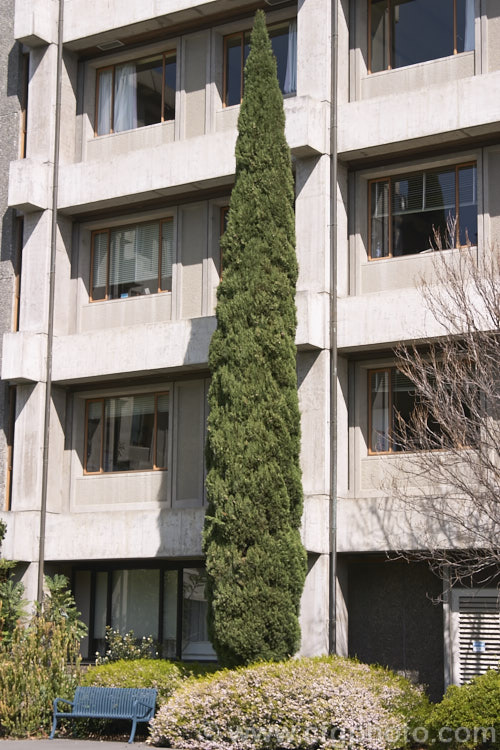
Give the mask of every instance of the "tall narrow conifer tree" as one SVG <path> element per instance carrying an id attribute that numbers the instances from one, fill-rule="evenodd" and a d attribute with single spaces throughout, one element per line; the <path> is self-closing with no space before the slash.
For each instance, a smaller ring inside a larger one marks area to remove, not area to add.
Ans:
<path id="1" fill-rule="evenodd" d="M 258 660 L 278 660 L 293 654 L 300 645 L 299 604 L 306 573 L 306 557 L 299 531 L 302 509 L 301 471 L 299 466 L 300 428 L 297 388 L 295 337 L 296 325 L 295 290 L 297 274 L 294 223 L 294 189 L 290 154 L 284 133 L 285 119 L 276 66 L 262 10 L 257 12 L 251 38 L 251 47 L 245 70 L 245 89 L 239 117 L 236 150 L 236 178 L 231 197 L 227 228 L 221 242 L 224 273 L 218 290 L 217 327 L 211 342 L 209 360 L 211 375 L 207 447 L 207 486 L 208 504 L 204 533 L 204 550 L 206 555 L 210 637 L 220 660 L 225 665 L 245 664 Z"/>

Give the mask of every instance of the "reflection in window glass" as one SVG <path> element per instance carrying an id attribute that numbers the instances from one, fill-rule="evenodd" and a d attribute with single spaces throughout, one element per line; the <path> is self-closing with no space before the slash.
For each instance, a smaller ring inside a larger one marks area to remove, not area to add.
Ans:
<path id="1" fill-rule="evenodd" d="M 390 384 L 388 371 L 370 372 L 371 414 L 371 424 L 370 447 L 371 451 L 376 452 L 387 452 L 389 448 L 389 388 Z"/>
<path id="2" fill-rule="evenodd" d="M 182 644 L 182 657 L 193 659 L 212 659 L 216 656 L 208 638 L 207 623 L 207 604 L 204 593 L 206 576 L 205 570 L 197 568 L 185 568 L 183 572 L 183 621 Z"/>
<path id="3" fill-rule="evenodd" d="M 415 254 L 438 247 L 449 248 L 477 243 L 477 178 L 475 164 L 400 175 L 370 182 L 370 257 L 374 259 L 383 257 Z"/>
<path id="4" fill-rule="evenodd" d="M 113 570 L 112 587 L 111 620 L 111 626 L 123 634 L 133 630 L 135 638 L 152 636 L 156 641 L 158 637 L 159 611 L 159 569 L 132 569 L 130 570 Z"/>
<path id="5" fill-rule="evenodd" d="M 87 401 L 86 418 L 86 451 L 85 472 L 90 473 L 167 469 L 168 443 L 168 420 L 169 404 L 168 393 L 124 396 Z"/>
<path id="6" fill-rule="evenodd" d="M 175 570 L 169 570 L 164 572 L 163 608 L 163 647 L 162 654 L 163 658 L 176 658 L 177 654 L 177 594 L 178 572 Z"/>
<path id="7" fill-rule="evenodd" d="M 370 73 L 420 63 L 475 49 L 474 31 L 474 0 L 370 0 Z"/>

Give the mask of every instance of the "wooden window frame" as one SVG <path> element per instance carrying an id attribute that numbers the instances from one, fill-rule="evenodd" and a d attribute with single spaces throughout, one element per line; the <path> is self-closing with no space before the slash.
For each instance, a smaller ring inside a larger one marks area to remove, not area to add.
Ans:
<path id="1" fill-rule="evenodd" d="M 167 58 L 174 56 L 177 64 L 177 48 L 150 55 L 146 55 L 136 58 L 119 62 L 96 69 L 95 102 L 95 108 L 94 137 L 101 137 L 115 133 L 114 128 L 114 108 L 115 86 L 115 72 L 117 66 L 127 63 L 138 63 L 142 60 L 157 56 L 162 58 L 162 77 L 161 110 L 159 122 L 151 124 L 155 124 L 174 121 L 176 117 L 166 120 L 164 117 L 165 92 L 165 75 Z M 110 130 L 106 133 L 98 134 L 99 108 L 99 94 L 100 76 L 103 71 L 112 71 L 111 96 L 110 119 Z M 148 126 L 138 126 L 137 129 Z"/>
<path id="2" fill-rule="evenodd" d="M 85 416 L 83 468 L 83 472 L 85 476 L 97 476 L 113 474 L 134 474 L 155 471 L 168 471 L 168 461 L 166 467 L 156 465 L 157 433 L 158 396 L 170 395 L 170 390 L 162 390 L 151 392 L 142 392 L 127 394 L 119 394 L 88 399 L 85 402 Z M 103 468 L 104 444 L 104 405 L 106 400 L 123 397 L 148 396 L 154 396 L 154 411 L 152 448 L 153 458 L 153 466 L 149 469 L 133 469 L 121 471 L 105 471 Z M 88 414 L 91 403 L 102 403 L 101 418 L 100 457 L 100 467 L 99 471 L 87 471 Z M 169 399 L 169 408 L 168 410 L 169 418 L 168 437 L 170 432 L 170 423 L 171 405 Z"/>
<path id="3" fill-rule="evenodd" d="M 392 52 L 392 20 L 393 0 L 386 0 L 386 12 L 389 16 L 388 42 L 388 67 L 380 71 L 374 71 L 377 73 L 389 70 L 398 69 L 393 67 Z M 372 54 L 372 31 L 371 27 L 372 17 L 372 0 L 367 0 L 368 4 L 368 61 L 367 70 L 368 74 L 372 74 L 371 66 Z M 453 43 L 454 55 L 459 54 L 457 50 L 457 0 L 453 0 Z M 432 58 L 436 60 L 441 58 Z"/>
<path id="4" fill-rule="evenodd" d="M 471 161 L 453 165 L 426 169 L 400 173 L 368 180 L 368 261 L 381 261 L 396 257 L 414 257 L 420 254 L 419 252 L 406 255 L 396 256 L 393 255 L 392 239 L 392 180 L 399 178 L 403 178 L 409 175 L 427 174 L 435 172 L 455 169 L 455 201 L 456 227 L 456 237 L 460 239 L 460 215 L 459 192 L 459 170 L 468 167 L 477 167 L 477 162 Z M 383 256 L 378 257 L 372 255 L 372 205 L 371 190 L 372 184 L 388 182 L 388 254 Z M 458 249 L 469 246 L 467 244 L 457 244 L 454 249 Z"/>
<path id="5" fill-rule="evenodd" d="M 158 265 L 157 288 L 153 294 L 168 293 L 172 290 L 162 289 L 162 263 L 163 241 L 163 228 L 165 224 L 174 222 L 174 216 L 157 219 L 144 220 L 136 223 L 120 225 L 93 230 L 91 233 L 90 276 L 89 300 L 91 303 L 98 302 L 112 301 L 120 298 L 109 296 L 109 282 L 110 268 L 111 246 L 110 239 L 112 231 L 129 227 L 138 227 L 142 225 L 154 222 L 158 222 Z M 104 298 L 94 299 L 93 296 L 95 236 L 107 233 L 106 289 Z"/>

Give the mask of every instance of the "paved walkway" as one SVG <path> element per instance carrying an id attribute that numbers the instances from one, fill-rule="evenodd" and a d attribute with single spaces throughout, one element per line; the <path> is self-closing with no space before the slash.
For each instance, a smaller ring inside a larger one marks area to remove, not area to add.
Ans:
<path id="1" fill-rule="evenodd" d="M 131 746 L 125 741 L 109 741 L 89 740 L 67 739 L 56 739 L 52 740 L 44 739 L 20 740 L 0 740 L 0 750 L 132 750 L 151 750 L 150 746 L 141 741 L 135 741 Z"/>

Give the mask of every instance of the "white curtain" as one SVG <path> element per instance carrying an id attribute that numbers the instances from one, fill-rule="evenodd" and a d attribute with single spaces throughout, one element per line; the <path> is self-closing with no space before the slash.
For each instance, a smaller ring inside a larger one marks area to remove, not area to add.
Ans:
<path id="1" fill-rule="evenodd" d="M 97 135 L 109 134 L 111 127 L 111 112 L 112 90 L 112 70 L 106 70 L 99 73 L 98 86 L 99 86 L 98 99 L 98 112 Z"/>
<path id="2" fill-rule="evenodd" d="M 288 41 L 288 50 L 286 71 L 284 85 L 284 94 L 293 93 L 297 91 L 297 23 L 295 20 L 290 22 L 289 26 Z"/>
<path id="3" fill-rule="evenodd" d="M 134 62 L 115 67 L 115 89 L 114 112 L 114 131 L 117 132 L 137 128 L 137 104 L 136 67 Z"/>
<path id="4" fill-rule="evenodd" d="M 465 0 L 466 3 L 465 8 L 465 21 L 464 44 L 464 51 L 475 50 L 475 25 L 474 0 Z"/>

